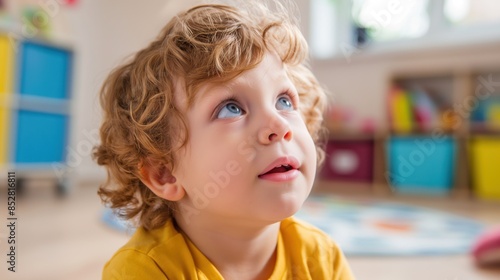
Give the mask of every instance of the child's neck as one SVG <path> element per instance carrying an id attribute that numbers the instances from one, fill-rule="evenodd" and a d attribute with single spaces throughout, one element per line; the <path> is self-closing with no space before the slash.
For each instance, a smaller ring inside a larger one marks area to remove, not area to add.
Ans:
<path id="1" fill-rule="evenodd" d="M 271 275 L 274 269 L 276 258 L 276 248 L 280 223 L 277 223 L 265 226 L 247 225 L 235 225 L 239 222 L 229 222 L 215 221 L 207 219 L 192 221 L 188 224 L 183 224 L 182 219 L 177 219 L 178 225 L 203 254 L 212 262 L 225 279 L 268 279 Z"/>

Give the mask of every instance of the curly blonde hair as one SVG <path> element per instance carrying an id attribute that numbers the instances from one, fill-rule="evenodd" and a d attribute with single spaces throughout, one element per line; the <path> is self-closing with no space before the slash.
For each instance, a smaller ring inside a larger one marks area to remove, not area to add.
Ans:
<path id="1" fill-rule="evenodd" d="M 309 131 L 316 144 L 319 165 L 323 162 L 324 154 L 322 140 L 322 117 L 326 102 L 325 92 L 306 65 L 308 51 L 306 43 L 296 24 L 287 14 L 286 8 L 277 4 L 277 12 L 257 2 L 253 2 L 245 9 L 219 4 L 199 5 L 179 14 L 169 21 L 157 38 L 144 49 L 140 51 L 127 63 L 114 69 L 106 79 L 101 90 L 100 100 L 104 113 L 103 122 L 100 130 L 101 144 L 95 147 L 93 156 L 99 165 L 107 166 L 108 180 L 100 187 L 98 194 L 103 202 L 117 211 L 122 218 L 133 220 L 137 226 L 142 226 L 148 230 L 158 228 L 171 218 L 176 204 L 156 196 L 141 180 L 141 167 L 151 162 L 160 163 L 154 165 L 173 170 L 175 163 L 174 153 L 188 142 L 189 134 L 185 119 L 174 103 L 174 82 L 180 78 L 185 84 L 188 107 L 193 104 L 197 90 L 202 83 L 227 81 L 258 65 L 267 51 L 276 52 L 284 63 L 287 73 L 299 92 L 300 110 Z M 177 145 L 180 136 L 182 145 Z"/>

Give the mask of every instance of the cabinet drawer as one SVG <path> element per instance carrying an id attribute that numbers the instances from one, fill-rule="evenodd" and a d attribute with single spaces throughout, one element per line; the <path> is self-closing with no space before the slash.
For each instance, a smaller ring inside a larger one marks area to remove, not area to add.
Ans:
<path id="1" fill-rule="evenodd" d="M 321 179 L 367 182 L 371 182 L 373 178 L 373 140 L 330 140 L 327 144 L 325 161 L 320 174 Z"/>
<path id="2" fill-rule="evenodd" d="M 21 94 L 28 95 L 52 98 L 57 98 L 62 99 L 69 98 L 70 82 L 71 75 L 70 71 L 71 67 L 71 53 L 65 50 L 29 42 L 23 42 L 21 45 L 20 60 L 19 90 Z"/>
<path id="3" fill-rule="evenodd" d="M 436 139 L 429 137 L 393 137 L 387 143 L 387 150 L 389 162 L 387 177 L 391 184 L 397 191 L 405 193 L 426 194 L 447 194 L 453 185 L 455 171 L 456 149 L 456 141 L 451 137 Z"/>
<path id="4" fill-rule="evenodd" d="M 500 199 L 500 174 L 499 170 L 500 162 L 500 138 L 486 137 L 476 137 L 471 142 L 471 166 L 473 187 L 476 195 L 482 198 L 491 199 Z"/>
<path id="5" fill-rule="evenodd" d="M 19 110 L 17 116 L 17 131 L 15 147 L 15 163 L 41 163 L 64 162 L 65 151 L 67 143 L 67 135 L 68 117 L 64 115 Z"/>

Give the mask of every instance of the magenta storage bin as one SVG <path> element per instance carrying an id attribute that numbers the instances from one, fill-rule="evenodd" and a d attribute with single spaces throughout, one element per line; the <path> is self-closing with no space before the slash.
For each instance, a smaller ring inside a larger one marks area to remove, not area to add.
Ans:
<path id="1" fill-rule="evenodd" d="M 373 179 L 373 162 L 374 140 L 331 140 L 327 143 L 326 150 L 326 155 L 324 164 L 319 174 L 320 179 L 331 180 L 366 182 L 371 182 Z"/>

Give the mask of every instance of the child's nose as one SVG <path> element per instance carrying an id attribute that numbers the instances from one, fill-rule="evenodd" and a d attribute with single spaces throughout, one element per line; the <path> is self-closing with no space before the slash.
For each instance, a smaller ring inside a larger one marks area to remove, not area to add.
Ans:
<path id="1" fill-rule="evenodd" d="M 258 133 L 258 139 L 261 144 L 269 144 L 276 141 L 280 141 L 282 139 L 289 141 L 292 139 L 292 132 L 289 125 L 287 121 L 280 116 L 275 116 L 268 119 L 268 121 L 262 125 Z"/>

